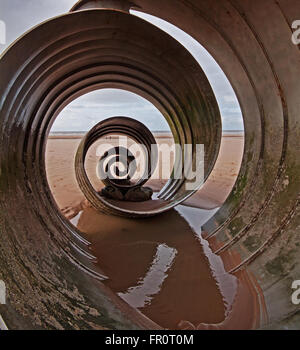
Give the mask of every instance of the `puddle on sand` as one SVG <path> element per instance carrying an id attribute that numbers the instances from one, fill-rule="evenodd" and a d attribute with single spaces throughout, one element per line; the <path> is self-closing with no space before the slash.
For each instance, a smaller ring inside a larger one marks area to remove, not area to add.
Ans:
<path id="1" fill-rule="evenodd" d="M 220 264 L 209 257 L 208 249 L 196 228 L 201 226 L 214 212 L 180 206 L 176 210 L 172 210 L 164 214 L 151 218 L 136 220 L 110 216 L 96 212 L 93 208 L 87 208 L 76 217 L 72 221 L 90 242 L 93 255 L 97 256 L 99 268 L 110 278 L 104 283 L 128 303 L 139 310 L 149 318 L 164 328 L 173 329 L 178 329 L 181 321 L 186 320 L 196 325 L 200 323 L 215 324 L 224 321 L 233 290 L 227 296 L 221 293 L 221 284 L 234 285 L 233 277 L 220 270 Z M 217 278 L 223 275 L 223 280 Z"/>

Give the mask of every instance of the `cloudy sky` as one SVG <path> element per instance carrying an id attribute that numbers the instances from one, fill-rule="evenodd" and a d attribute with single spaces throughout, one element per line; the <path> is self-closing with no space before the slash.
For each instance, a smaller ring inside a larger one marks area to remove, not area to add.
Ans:
<path id="1" fill-rule="evenodd" d="M 162 130 L 168 130 L 168 126 L 161 114 L 151 103 L 136 95 L 125 91 L 113 89 L 104 89 L 87 94 L 74 101 L 63 110 L 53 125 L 52 131 L 87 131 L 98 122 L 108 117 L 120 115 L 132 117 L 141 121 L 153 131 Z M 151 16 L 136 12 L 131 13 L 137 15 L 157 26 L 171 35 L 189 50 L 191 54 L 195 57 L 208 77 L 216 96 L 222 116 L 223 130 L 243 130 L 243 123 L 239 105 L 233 90 L 222 70 L 206 50 L 187 34 L 167 22 Z M 46 19 L 68 12 L 77 0 L 0 0 L 0 53 L 23 33 Z M 5 23 L 6 30 L 4 42 L 3 23 Z"/>

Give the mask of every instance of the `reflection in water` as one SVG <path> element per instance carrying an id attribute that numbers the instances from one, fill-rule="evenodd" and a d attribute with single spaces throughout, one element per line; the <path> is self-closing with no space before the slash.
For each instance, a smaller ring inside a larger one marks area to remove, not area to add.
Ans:
<path id="1" fill-rule="evenodd" d="M 119 293 L 119 296 L 132 306 L 136 308 L 143 308 L 151 304 L 152 297 L 159 293 L 161 289 L 163 283 L 167 276 L 167 272 L 171 266 L 177 253 L 176 249 L 171 248 L 165 245 L 160 244 L 157 249 L 155 257 L 145 277 L 146 278 L 141 279 L 136 287 L 132 287 L 128 289 L 126 293 Z"/>
<path id="2" fill-rule="evenodd" d="M 136 220 L 118 217 L 114 217 L 99 213 L 91 208 L 87 208 L 76 217 L 72 221 L 90 242 L 93 255 L 97 257 L 100 268 L 110 278 L 104 283 L 133 307 L 137 308 L 149 318 L 164 328 L 177 329 L 180 321 L 186 320 L 194 324 L 205 323 L 219 323 L 223 321 L 229 303 L 221 292 L 218 278 L 210 266 L 210 262 L 204 250 L 203 243 L 199 238 L 199 234 L 193 230 L 188 222 L 190 215 L 192 219 L 191 223 L 198 227 L 214 213 L 197 209 L 189 210 L 180 205 L 177 210 L 172 210 L 157 217 Z"/>
<path id="3" fill-rule="evenodd" d="M 194 231 L 203 248 L 205 254 L 209 261 L 210 266 L 213 275 L 216 280 L 219 287 L 221 291 L 226 308 L 226 317 L 233 304 L 238 285 L 238 281 L 236 277 L 226 272 L 223 262 L 220 256 L 212 253 L 212 251 L 207 241 L 202 238 L 201 231 L 202 226 L 207 220 L 206 216 L 202 215 L 199 215 L 199 209 L 191 207 L 181 205 L 175 209 L 185 218 L 189 225 Z M 211 211 L 213 216 L 218 210 L 217 209 Z M 201 211 L 204 215 L 206 211 Z"/>

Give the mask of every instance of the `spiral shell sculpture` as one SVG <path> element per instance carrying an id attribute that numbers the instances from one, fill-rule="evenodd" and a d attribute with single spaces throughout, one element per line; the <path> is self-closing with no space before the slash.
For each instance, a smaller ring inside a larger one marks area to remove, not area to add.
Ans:
<path id="1" fill-rule="evenodd" d="M 240 172 L 233 190 L 221 208 L 202 228 L 202 234 L 208 241 L 213 252 L 223 258 L 225 271 L 238 275 L 242 271 L 249 271 L 250 279 L 257 281 L 253 288 L 253 294 L 259 291 L 264 298 L 258 301 L 268 310 L 268 319 L 252 327 L 299 327 L 299 307 L 290 300 L 292 281 L 300 279 L 300 208 L 299 204 L 300 172 L 299 141 L 300 82 L 299 47 L 291 41 L 293 20 L 300 18 L 300 2 L 296 0 L 175 0 L 97 0 L 78 1 L 70 13 L 48 20 L 29 31 L 8 48 L 0 59 L 0 279 L 5 281 L 10 294 L 6 306 L 0 306 L 0 312 L 8 327 L 22 329 L 39 328 L 95 329 L 102 325 L 120 329 L 160 328 L 109 291 L 100 283 L 104 277 L 93 263 L 94 259 L 88 248 L 89 244 L 63 216 L 56 205 L 47 181 L 45 167 L 45 147 L 49 131 L 55 119 L 65 106 L 81 95 L 101 88 L 121 88 L 140 95 L 156 106 L 168 122 L 175 142 L 181 146 L 203 144 L 205 148 L 204 182 L 213 169 L 219 150 L 221 138 L 221 120 L 217 103 L 209 83 L 200 66 L 186 49 L 171 37 L 147 22 L 129 14 L 129 9 L 134 8 L 164 19 L 178 26 L 200 43 L 213 55 L 229 79 L 238 97 L 243 113 L 245 129 L 245 150 Z M 134 203 L 129 211 L 125 201 L 113 201 L 97 193 L 91 188 L 84 169 L 84 159 L 91 142 L 101 134 L 107 121 L 90 131 L 79 147 L 76 159 L 77 180 L 85 194 L 94 207 L 112 214 L 133 217 L 157 215 L 181 203 L 195 192 L 186 188 L 188 178 L 175 179 L 172 175 L 156 200 L 145 210 Z M 197 161 L 193 151 L 188 169 Z M 124 131 L 130 121 L 118 124 Z"/>
<path id="2" fill-rule="evenodd" d="M 95 209 L 112 214 L 120 215 L 133 216 L 133 210 L 122 210 L 112 203 L 106 200 L 110 198 L 122 200 L 136 201 L 151 200 L 152 190 L 147 196 L 147 191 L 143 191 L 142 186 L 149 180 L 155 169 L 157 162 L 157 149 L 155 139 L 150 131 L 141 123 L 133 119 L 126 117 L 117 117 L 104 120 L 91 129 L 82 140 L 78 148 L 75 161 L 75 168 L 76 176 L 79 186 L 86 197 Z M 102 196 L 94 189 L 87 176 L 84 165 L 87 152 L 91 145 L 97 140 L 112 134 L 116 134 L 129 137 L 143 147 L 146 159 L 146 165 L 144 172 L 139 180 L 133 183 L 131 181 L 137 169 L 137 165 L 135 157 L 130 151 L 124 147 L 117 146 L 108 150 L 101 156 L 98 166 L 98 173 L 99 177 L 106 187 L 102 192 Z M 140 194 L 142 197 L 135 196 L 136 200 L 129 195 L 135 192 L 136 194 Z M 121 165 L 123 168 L 122 172 L 120 169 Z M 119 207 L 122 204 L 118 203 Z"/>

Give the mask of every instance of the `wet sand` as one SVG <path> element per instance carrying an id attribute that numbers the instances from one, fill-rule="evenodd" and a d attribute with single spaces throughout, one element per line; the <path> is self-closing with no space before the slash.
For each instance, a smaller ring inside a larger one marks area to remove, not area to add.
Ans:
<path id="1" fill-rule="evenodd" d="M 58 136 L 50 137 L 47 144 L 46 155 L 46 166 L 48 181 L 53 195 L 60 209 L 63 209 L 67 216 L 71 217 L 74 207 L 80 208 L 85 198 L 78 186 L 75 178 L 74 165 L 74 159 L 77 148 L 80 142 L 80 136 L 73 135 Z M 204 186 L 195 194 L 184 203 L 187 205 L 207 209 L 213 209 L 221 206 L 229 194 L 236 180 L 239 170 L 243 152 L 244 139 L 243 134 L 228 134 L 222 137 L 221 151 L 213 171 Z M 86 165 L 87 172 L 92 183 L 97 190 L 100 190 L 103 186 L 97 177 L 96 172 L 96 159 L 95 154 L 97 146 L 102 143 L 100 142 L 92 146 L 88 154 Z M 147 186 L 152 187 L 154 191 L 160 190 L 167 180 L 159 179 L 147 181 Z M 172 144 L 173 140 L 167 135 L 155 135 L 158 143 L 163 143 Z M 157 171 L 162 171 L 158 168 Z"/>

